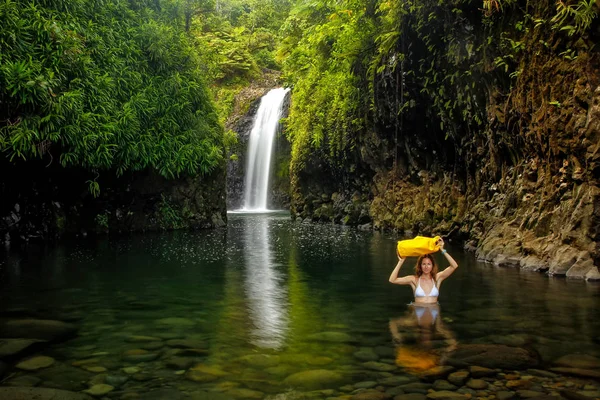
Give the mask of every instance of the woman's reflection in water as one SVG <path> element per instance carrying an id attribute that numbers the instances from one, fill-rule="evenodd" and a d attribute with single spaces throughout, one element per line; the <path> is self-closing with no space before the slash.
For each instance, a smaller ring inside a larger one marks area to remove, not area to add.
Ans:
<path id="1" fill-rule="evenodd" d="M 440 307 L 437 303 L 431 304 L 418 304 L 410 303 L 406 315 L 391 320 L 389 324 L 392 337 L 396 347 L 396 364 L 408 372 L 418 373 L 440 365 L 442 357 L 456 348 L 457 343 L 452 332 L 445 325 L 440 314 Z"/>

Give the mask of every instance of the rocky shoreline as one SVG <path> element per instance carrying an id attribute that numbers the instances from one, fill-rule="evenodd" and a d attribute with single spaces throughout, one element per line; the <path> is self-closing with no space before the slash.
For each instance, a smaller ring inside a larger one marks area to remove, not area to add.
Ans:
<path id="1" fill-rule="evenodd" d="M 100 399 L 197 400 L 225 400 L 248 399 L 283 400 L 317 399 L 330 400 L 501 400 L 524 399 L 547 400 L 587 400 L 600 398 L 600 358 L 585 354 L 566 354 L 545 364 L 536 352 L 526 348 L 495 344 L 462 344 L 442 355 L 440 365 L 418 371 L 408 369 L 402 362 L 402 352 L 409 352 L 408 347 L 361 344 L 352 336 L 338 330 L 312 334 L 307 340 L 327 343 L 352 361 L 344 365 L 336 365 L 329 356 L 309 357 L 302 354 L 277 354 L 253 352 L 236 358 L 235 368 L 227 358 L 220 363 L 206 361 L 210 351 L 205 341 L 164 331 L 151 332 L 147 335 L 123 334 L 124 350 L 115 351 L 91 345 L 73 347 L 69 358 L 59 358 L 52 344 L 77 336 L 78 327 L 70 323 L 54 320 L 22 319 L 4 319 L 0 324 L 0 397 L 4 400 L 34 399 L 43 400 L 59 399 L 69 400 Z M 168 327 L 187 326 L 194 323 L 184 318 L 169 317 L 156 322 Z M 433 349 L 430 353 L 439 355 L 446 344 L 442 341 L 438 350 Z"/>

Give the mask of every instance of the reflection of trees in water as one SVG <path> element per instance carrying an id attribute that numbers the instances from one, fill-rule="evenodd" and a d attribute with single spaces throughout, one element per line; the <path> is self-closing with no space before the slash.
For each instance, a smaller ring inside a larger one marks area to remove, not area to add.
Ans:
<path id="1" fill-rule="evenodd" d="M 440 365 L 441 365 L 442 357 L 456 348 L 457 342 L 453 333 L 442 320 L 439 306 L 435 305 L 421 306 L 409 305 L 406 315 L 390 320 L 389 324 L 390 332 L 396 347 L 396 364 L 408 372 L 419 373 Z"/>

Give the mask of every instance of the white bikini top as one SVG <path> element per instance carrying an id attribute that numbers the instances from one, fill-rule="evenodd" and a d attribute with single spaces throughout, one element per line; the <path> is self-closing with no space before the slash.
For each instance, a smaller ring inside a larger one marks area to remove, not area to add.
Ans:
<path id="1" fill-rule="evenodd" d="M 415 291 L 415 297 L 424 297 L 428 296 L 433 297 L 438 297 L 439 295 L 439 291 L 436 285 L 435 280 L 433 286 L 429 294 L 426 294 L 423 289 L 420 285 L 420 276 L 419 278 L 417 287 Z"/>

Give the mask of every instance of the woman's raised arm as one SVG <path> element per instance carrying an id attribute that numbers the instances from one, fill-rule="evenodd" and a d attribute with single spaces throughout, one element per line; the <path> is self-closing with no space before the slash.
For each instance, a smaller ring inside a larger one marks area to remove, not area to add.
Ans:
<path id="1" fill-rule="evenodd" d="M 440 250 L 445 257 L 448 262 L 449 262 L 450 266 L 437 274 L 437 279 L 440 284 L 442 280 L 443 280 L 450 276 L 451 274 L 455 272 L 456 268 L 458 268 L 458 264 L 457 263 L 453 258 L 445 249 L 443 240 L 440 239 Z"/>
<path id="2" fill-rule="evenodd" d="M 399 256 L 398 257 L 398 262 L 391 274 L 389 280 L 390 283 L 401 285 L 410 285 L 414 284 L 415 281 L 414 276 L 410 275 L 401 278 L 397 278 L 401 267 L 405 259 Z"/>

